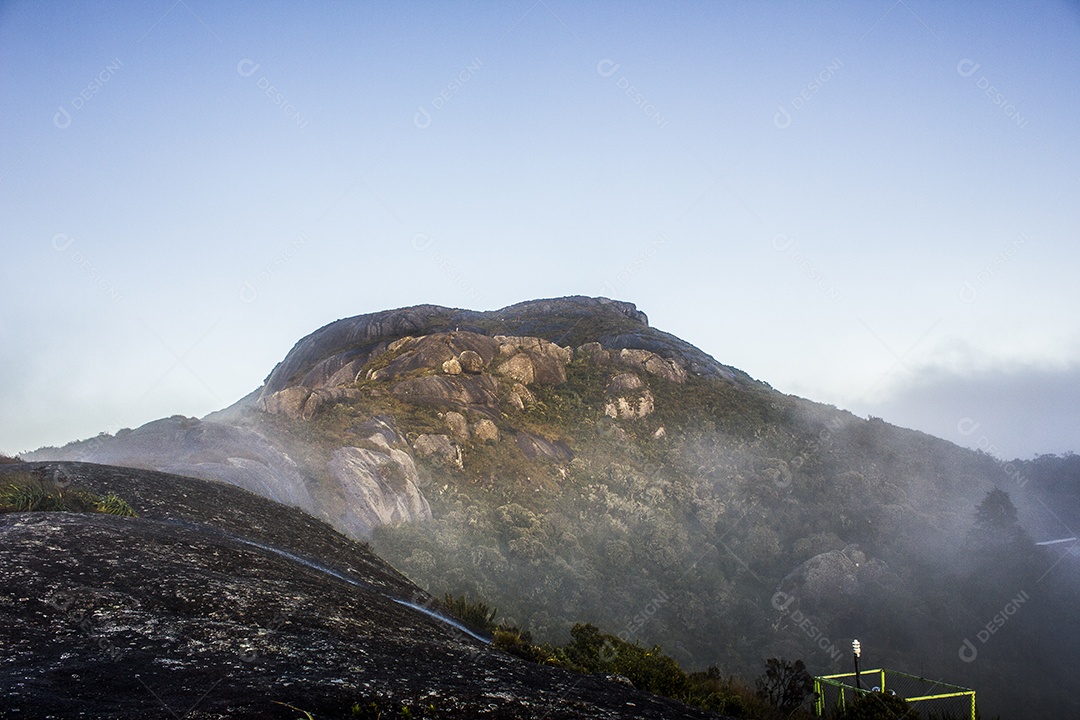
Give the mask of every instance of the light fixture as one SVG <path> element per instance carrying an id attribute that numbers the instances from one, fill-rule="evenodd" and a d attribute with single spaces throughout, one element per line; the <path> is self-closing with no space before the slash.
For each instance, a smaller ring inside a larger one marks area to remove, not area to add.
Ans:
<path id="1" fill-rule="evenodd" d="M 859 659 L 861 655 L 861 643 L 856 639 L 852 641 L 853 656 L 855 671 L 855 682 L 857 690 L 861 690 L 861 675 L 859 667 Z"/>

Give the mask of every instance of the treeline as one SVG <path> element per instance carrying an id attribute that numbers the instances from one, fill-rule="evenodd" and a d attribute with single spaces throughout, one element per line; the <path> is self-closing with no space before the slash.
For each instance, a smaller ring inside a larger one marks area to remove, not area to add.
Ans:
<path id="1" fill-rule="evenodd" d="M 810 712 L 813 695 L 813 679 L 802 661 L 791 662 L 776 658 L 768 660 L 766 670 L 751 687 L 736 676 L 725 676 L 716 666 L 700 672 L 687 672 L 657 645 L 647 647 L 621 639 L 590 624 L 575 624 L 570 633 L 571 639 L 564 644 L 534 643 L 531 632 L 509 624 L 496 621 L 496 611 L 482 602 L 447 594 L 442 602 L 443 609 L 477 631 L 492 636 L 494 647 L 534 663 L 559 667 L 581 673 L 606 675 L 614 682 L 628 682 L 638 689 L 678 700 L 686 704 L 740 718 L 771 720 L 812 718 Z"/>

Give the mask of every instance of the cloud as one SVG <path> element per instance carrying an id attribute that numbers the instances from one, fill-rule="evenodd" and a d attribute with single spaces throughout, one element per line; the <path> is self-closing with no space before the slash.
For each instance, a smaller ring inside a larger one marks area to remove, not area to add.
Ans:
<path id="1" fill-rule="evenodd" d="M 920 430 L 968 447 L 981 449 L 1002 459 L 1026 458 L 1045 453 L 1080 452 L 1080 364 L 1066 367 L 1000 367 L 967 372 L 937 367 L 918 370 L 914 379 L 896 388 L 887 398 L 875 403 L 864 403 L 854 408 L 857 412 L 879 416 L 891 423 Z"/>

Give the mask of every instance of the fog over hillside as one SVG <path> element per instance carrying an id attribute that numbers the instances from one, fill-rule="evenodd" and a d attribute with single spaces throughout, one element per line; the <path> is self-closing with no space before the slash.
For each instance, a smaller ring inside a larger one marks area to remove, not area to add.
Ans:
<path id="1" fill-rule="evenodd" d="M 660 645 L 686 667 L 751 676 L 766 657 L 800 658 L 817 675 L 844 671 L 851 640 L 860 638 L 876 665 L 977 689 L 984 714 L 1054 718 L 1076 710 L 1060 666 L 1047 659 L 1075 651 L 1079 637 L 1063 626 L 1080 591 L 1074 527 L 1080 527 L 1080 475 L 1075 454 L 1009 462 L 931 436 L 783 393 L 651 324 L 632 304 L 580 296 L 523 302 L 490 313 L 423 305 L 342 319 L 301 337 L 256 392 L 201 420 L 176 416 L 26 455 L 30 461 L 73 460 L 125 465 L 224 480 L 320 517 L 344 534 L 360 539 L 428 592 L 481 598 L 499 608 L 505 620 L 545 642 L 565 642 L 574 623 L 591 622 L 627 642 Z M 1043 698 L 1034 709 L 1021 688 L 1037 687 Z M 1040 547 L 1035 540 L 1072 539 Z"/>

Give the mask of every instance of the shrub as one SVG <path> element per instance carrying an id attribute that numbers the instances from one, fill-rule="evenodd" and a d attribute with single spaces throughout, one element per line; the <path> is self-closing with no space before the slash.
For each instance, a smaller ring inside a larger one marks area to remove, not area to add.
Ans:
<path id="1" fill-rule="evenodd" d="M 502 650 L 523 659 L 539 664 L 557 664 L 556 660 L 550 651 L 546 651 L 545 648 L 532 644 L 531 632 L 523 631 L 515 627 L 501 626 L 494 631 L 492 646 L 497 649 Z"/>
<path id="2" fill-rule="evenodd" d="M 96 508 L 98 512 L 120 516 L 129 517 L 138 517 L 131 505 L 114 493 L 110 493 L 99 500 L 96 504 Z"/>
<path id="3" fill-rule="evenodd" d="M 755 682 L 759 697 L 785 712 L 789 713 L 801 707 L 814 693 L 814 679 L 807 671 L 803 662 L 799 659 L 793 663 L 781 658 L 768 658 L 766 670 Z"/>
<path id="4" fill-rule="evenodd" d="M 0 512 L 98 512 L 121 516 L 136 517 L 136 513 L 128 503 L 113 493 L 108 494 L 103 498 L 84 489 L 73 487 L 60 487 L 39 480 L 28 473 L 17 473 L 7 478 L 8 484 L 0 489 Z"/>
<path id="5" fill-rule="evenodd" d="M 454 597 L 451 593 L 446 593 L 442 602 L 443 610 L 474 630 L 492 635 L 497 628 L 494 619 L 498 611 L 479 601 L 471 601 L 465 596 Z"/>

